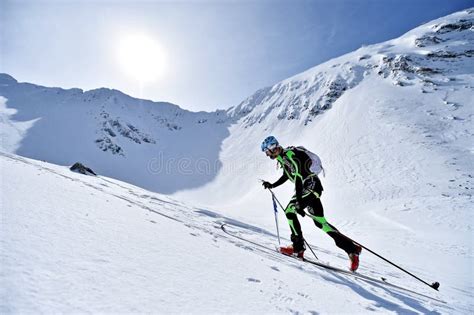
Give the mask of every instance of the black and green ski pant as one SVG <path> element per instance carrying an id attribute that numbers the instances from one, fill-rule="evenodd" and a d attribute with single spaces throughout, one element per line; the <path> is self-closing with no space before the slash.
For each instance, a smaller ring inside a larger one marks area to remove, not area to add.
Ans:
<path id="1" fill-rule="evenodd" d="M 342 234 L 332 225 L 325 220 L 323 207 L 319 197 L 319 194 L 311 191 L 304 194 L 301 200 L 300 208 L 303 209 L 307 208 L 309 213 L 307 213 L 313 220 L 314 224 L 325 232 L 335 241 L 336 245 L 348 254 L 356 252 L 356 246 L 352 241 Z M 285 210 L 285 213 L 292 233 L 291 238 L 295 252 L 298 252 L 304 248 L 304 242 L 303 235 L 300 224 L 297 217 L 297 213 L 295 208 L 296 200 L 296 195 L 294 195 Z"/>

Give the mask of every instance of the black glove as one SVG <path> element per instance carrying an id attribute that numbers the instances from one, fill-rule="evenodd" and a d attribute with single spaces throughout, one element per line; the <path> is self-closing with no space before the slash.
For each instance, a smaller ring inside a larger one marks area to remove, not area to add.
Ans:
<path id="1" fill-rule="evenodd" d="M 299 202 L 296 202 L 295 204 L 295 208 L 296 212 L 302 216 L 303 217 L 307 214 L 305 213 L 303 208 L 301 207 Z"/>
<path id="2" fill-rule="evenodd" d="M 270 183 L 266 181 L 264 181 L 263 180 L 262 185 L 265 189 L 273 188 L 273 185 Z"/>

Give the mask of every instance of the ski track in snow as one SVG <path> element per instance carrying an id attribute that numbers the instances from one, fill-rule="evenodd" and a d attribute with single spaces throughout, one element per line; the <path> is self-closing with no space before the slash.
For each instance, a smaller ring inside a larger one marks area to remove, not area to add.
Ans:
<path id="1" fill-rule="evenodd" d="M 7 177 L 19 175 L 10 186 L 10 181 L 2 181 L 2 226 L 2 281 L 8 288 L 2 285 L 2 312 L 181 312 L 203 313 L 208 311 L 257 313 L 292 312 L 357 312 L 372 310 L 406 313 L 454 313 L 463 311 L 463 306 L 439 303 L 420 296 L 315 268 L 273 253 L 269 253 L 231 238 L 219 231 L 221 223 L 228 223 L 238 228 L 238 233 L 272 246 L 276 237 L 269 232 L 208 210 L 191 207 L 170 198 L 115 180 L 72 173 L 68 169 L 1 152 L 2 173 Z M 429 289 L 424 289 L 394 271 L 390 276 L 376 265 L 362 263 L 360 272 L 375 276 L 384 276 L 393 282 L 402 281 L 412 288 L 430 296 L 445 297 Z M 318 254 L 324 253 L 337 266 L 346 266 L 348 260 L 313 245 Z M 171 246 L 202 247 L 207 253 L 192 252 L 188 254 L 179 248 L 172 250 Z M 52 188 L 63 189 L 54 193 L 60 201 L 51 196 L 38 197 L 43 191 L 37 185 L 42 186 L 50 192 Z M 319 302 L 322 297 L 336 298 L 337 304 Z M 208 294 L 216 294 L 216 285 L 220 288 L 219 299 L 211 298 Z M 217 285 L 209 280 L 224 281 Z M 166 243 L 169 236 L 175 241 Z M 160 275 L 161 267 L 167 271 Z M 69 235 L 69 230 L 79 235 Z M 103 280 L 108 286 L 101 286 Z"/>

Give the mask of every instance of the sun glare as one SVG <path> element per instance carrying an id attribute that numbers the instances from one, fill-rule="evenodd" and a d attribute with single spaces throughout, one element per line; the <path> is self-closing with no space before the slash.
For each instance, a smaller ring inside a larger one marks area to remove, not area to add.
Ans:
<path id="1" fill-rule="evenodd" d="M 123 71 L 143 83 L 153 81 L 164 74 L 165 70 L 165 58 L 163 50 L 156 41 L 149 37 L 144 35 L 131 35 L 121 38 L 118 49 L 118 60 Z"/>

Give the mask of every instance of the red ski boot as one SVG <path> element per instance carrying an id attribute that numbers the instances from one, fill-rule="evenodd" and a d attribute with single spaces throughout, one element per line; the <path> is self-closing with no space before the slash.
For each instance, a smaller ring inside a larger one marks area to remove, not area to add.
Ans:
<path id="1" fill-rule="evenodd" d="M 354 272 L 358 269 L 359 263 L 359 255 L 356 253 L 351 253 L 350 255 L 349 253 L 350 263 L 350 271 Z"/>
<path id="2" fill-rule="evenodd" d="M 281 253 L 288 256 L 296 256 L 297 258 L 304 259 L 304 253 L 305 249 L 304 249 L 299 252 L 295 253 L 292 245 L 290 245 L 288 246 L 279 248 L 280 253 Z"/>
<path id="3" fill-rule="evenodd" d="M 285 254 L 283 255 L 292 256 L 294 253 L 293 246 L 291 245 L 284 247 L 280 247 L 279 249 L 280 253 Z"/>
<path id="4" fill-rule="evenodd" d="M 349 253 L 350 263 L 350 269 L 353 273 L 354 272 L 358 269 L 359 263 L 359 256 L 362 250 L 362 247 L 358 245 L 354 245 L 356 246 L 355 252 L 350 254 Z"/>

